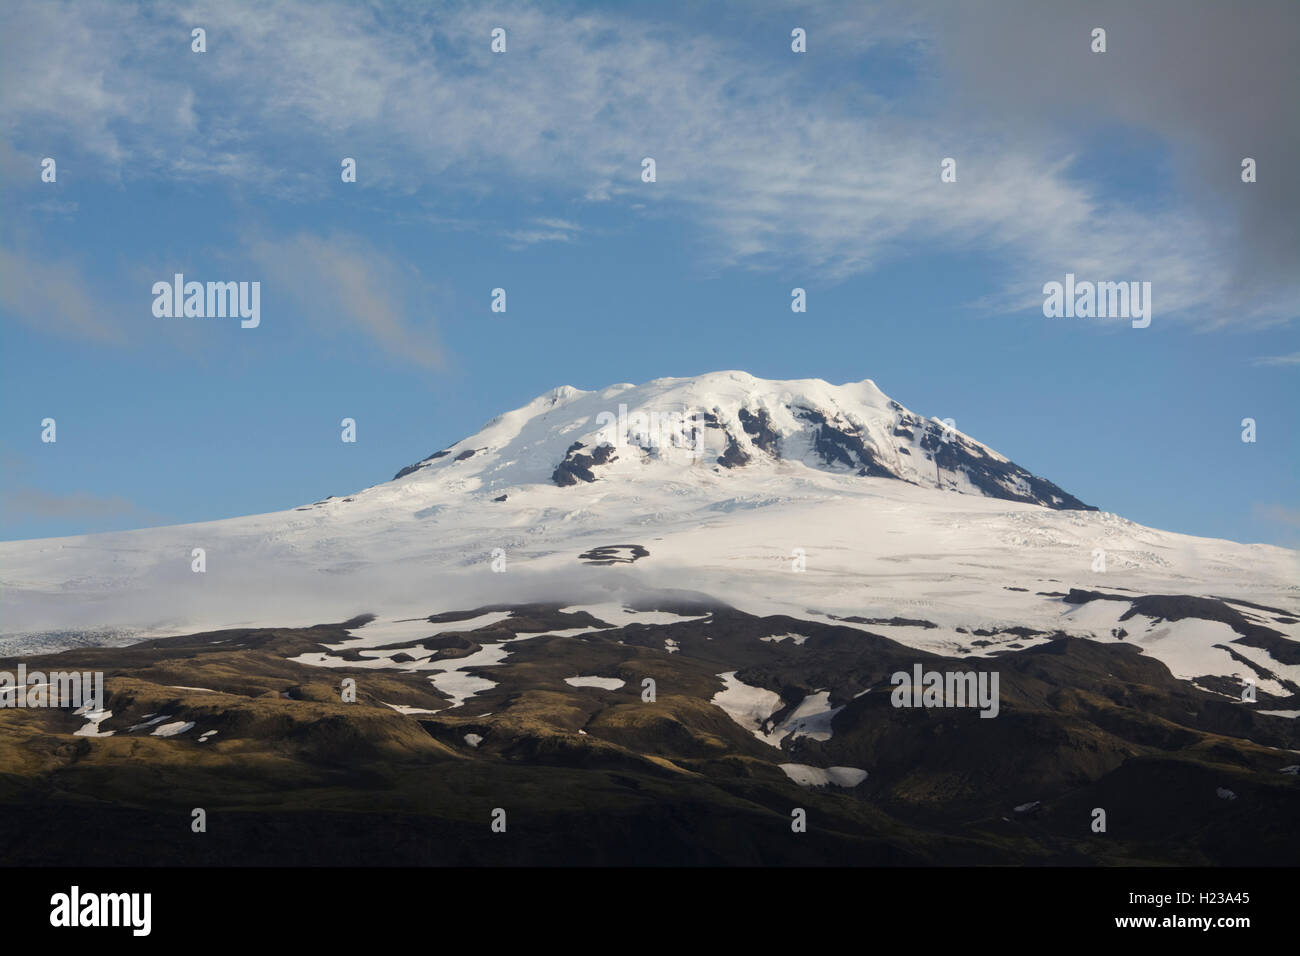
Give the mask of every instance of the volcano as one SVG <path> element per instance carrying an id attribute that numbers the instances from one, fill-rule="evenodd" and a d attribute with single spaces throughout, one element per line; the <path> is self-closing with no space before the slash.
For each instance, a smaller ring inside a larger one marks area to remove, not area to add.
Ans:
<path id="1" fill-rule="evenodd" d="M 6 603 L 0 672 L 103 671 L 106 698 L 76 710 L 0 708 L 6 786 L 0 834 L 15 861 L 260 864 L 337 862 L 354 839 L 387 849 L 373 862 L 425 864 L 1216 864 L 1292 862 L 1297 852 L 1296 752 L 1300 750 L 1300 604 L 1293 551 L 1161 532 L 1097 509 L 953 427 L 911 412 L 869 382 L 771 381 L 728 372 L 587 391 L 559 387 L 367 489 L 275 513 L 131 532 L 0 544 Z M 198 850 L 167 835 L 196 805 L 222 823 Z M 499 839 L 497 811 L 529 822 L 522 838 Z M 791 806 L 817 820 L 805 839 L 788 839 Z M 68 835 L 64 850 L 24 840 L 51 831 Z"/>

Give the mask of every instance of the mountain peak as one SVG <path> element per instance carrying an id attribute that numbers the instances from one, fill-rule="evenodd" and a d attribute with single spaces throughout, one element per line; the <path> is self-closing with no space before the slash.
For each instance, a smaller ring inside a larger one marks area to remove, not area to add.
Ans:
<path id="1" fill-rule="evenodd" d="M 393 480 L 447 483 L 468 491 L 508 492 L 511 487 L 545 484 L 574 488 L 606 482 L 642 483 L 646 481 L 712 483 L 724 476 L 747 475 L 765 482 L 896 480 L 919 486 L 1034 504 L 1061 510 L 1094 510 L 1053 483 L 1028 472 L 1004 456 L 937 419 L 920 417 L 883 393 L 871 379 L 836 386 L 820 379 L 764 380 L 738 369 L 680 378 L 659 378 L 641 385 L 619 383 L 588 392 L 568 385 L 552 389 L 522 407 L 496 417 L 477 433 L 399 471 Z"/>

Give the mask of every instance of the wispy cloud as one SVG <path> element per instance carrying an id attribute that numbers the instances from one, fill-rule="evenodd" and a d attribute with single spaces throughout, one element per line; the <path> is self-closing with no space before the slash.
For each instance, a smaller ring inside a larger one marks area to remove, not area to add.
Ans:
<path id="1" fill-rule="evenodd" d="M 1087 4 L 1045 4 L 1035 0 L 921 0 L 925 23 L 946 85 L 956 94 L 950 105 L 982 116 L 994 111 L 1010 117 L 1035 140 L 1067 142 L 1101 127 L 1112 145 L 1145 138 L 1168 156 L 1168 168 L 1159 170 L 1181 204 L 1182 214 L 1129 220 L 1143 230 L 1134 236 L 1142 242 L 1149 224 L 1175 228 L 1169 245 L 1189 268 L 1176 288 L 1200 284 L 1205 291 L 1196 307 L 1213 306 L 1212 325 L 1250 316 L 1296 318 L 1300 299 L 1300 180 L 1283 172 L 1300 149 L 1300 115 L 1295 108 L 1295 90 L 1300 87 L 1300 60 L 1293 53 L 1300 32 L 1300 5 L 1290 0 L 1252 0 L 1249 13 L 1214 0 L 1096 0 Z M 1093 28 L 1107 29 L 1108 52 L 1094 55 L 1088 43 Z M 1258 161 L 1257 181 L 1246 185 L 1239 176 L 1245 156 Z M 1178 241 L 1178 223 L 1189 229 Z"/>
<path id="2" fill-rule="evenodd" d="M 1205 322 L 1292 319 L 1300 281 L 1293 244 L 1278 238 L 1299 217 L 1288 193 L 1283 216 L 1235 221 L 1229 213 L 1243 186 L 1192 192 L 1159 208 L 1141 209 L 1076 176 L 1059 131 L 1072 119 L 1052 116 L 1033 81 L 1013 93 L 1026 109 L 957 111 L 918 100 L 905 108 L 847 85 L 817 85 L 815 60 L 784 53 L 781 41 L 759 52 L 730 35 L 644 19 L 625 7 L 598 12 L 504 4 L 487 11 L 471 5 L 380 7 L 287 1 L 270 6 L 231 2 L 198 12 L 113 3 L 15 4 L 1 14 L 0 107 L 21 129 L 53 129 L 121 174 L 212 179 L 290 195 L 321 194 L 338 176 L 322 156 L 357 155 L 364 187 L 404 195 L 429 187 L 447 194 L 550 196 L 570 202 L 626 202 L 629 214 L 676 215 L 696 223 L 701 247 L 724 267 L 800 269 L 836 277 L 871 270 L 909 248 L 988 253 L 1002 263 L 1005 292 L 993 305 L 1016 308 L 1041 306 L 1041 284 L 1065 274 L 1152 281 L 1158 314 Z M 1200 15 L 1159 1 L 1137 27 L 1119 6 L 1105 63 L 1062 53 L 1084 47 L 1078 15 L 1040 6 L 1017 27 L 996 6 L 979 8 L 1017 39 L 993 59 L 950 25 L 973 19 L 936 8 L 892 22 L 887 2 L 831 9 L 871 26 L 871 45 L 830 41 L 823 49 L 860 57 L 892 44 L 914 51 L 937 84 L 1008 97 L 1006 76 L 1036 76 L 1089 122 L 1124 122 L 1189 146 L 1194 161 L 1230 183 L 1236 175 L 1212 149 L 1220 105 L 1201 117 L 1160 71 L 1186 76 L 1216 57 L 1248 55 L 1249 43 L 1191 55 L 1160 42 L 1162 23 L 1194 24 Z M 540 220 L 527 227 L 504 223 L 497 231 L 514 244 L 570 241 L 575 230 Z M 1293 141 L 1298 125 L 1292 110 L 1273 111 L 1267 148 Z M 1283 36 L 1295 15 L 1266 3 L 1252 29 Z M 1245 153 L 1259 145 L 1249 126 L 1237 124 L 1223 150 Z M 188 26 L 201 19 L 208 25 L 209 53 L 189 52 Z M 1266 268 L 1242 271 L 1261 255 L 1259 242 L 1241 259 L 1244 230 L 1273 250 Z M 509 53 L 490 54 L 488 32 L 500 24 L 509 30 Z M 959 158 L 958 183 L 939 183 L 939 160 Z M 658 160 L 658 182 L 639 181 L 643 156 Z M 401 342 L 400 323 L 375 319 L 391 343 Z M 1159 91 L 1144 110 L 1130 106 L 1152 83 Z M 1227 11 L 1215 20 L 1234 38 L 1243 35 Z M 1272 159 L 1276 183 L 1286 181 L 1282 156 Z M 1274 186 L 1246 195 L 1254 210 Z M 834 17 L 821 12 L 824 36 L 830 40 Z M 1123 70 L 1126 85 L 1104 79 Z M 1007 68 L 1007 57 L 1033 70 Z"/>
<path id="3" fill-rule="evenodd" d="M 1264 519 L 1300 528 L 1300 509 L 1274 504 L 1269 505 L 1256 505 L 1255 510 L 1256 515 Z"/>
<path id="4" fill-rule="evenodd" d="M 0 247 L 0 308 L 31 327 L 70 337 L 105 342 L 121 342 L 124 338 L 122 329 L 107 319 L 105 305 L 89 286 L 77 265 L 64 261 L 49 261 Z"/>
<path id="5" fill-rule="evenodd" d="M 7 517 L 11 519 L 20 517 L 93 519 L 125 517 L 132 517 L 142 520 L 156 520 L 159 516 L 140 507 L 129 499 L 119 496 L 102 496 L 87 492 L 60 494 L 33 487 L 24 487 L 7 492 L 4 496 L 4 509 Z"/>
<path id="6" fill-rule="evenodd" d="M 505 236 L 514 243 L 521 245 L 528 245 L 549 242 L 572 242 L 581 230 L 579 225 L 564 219 L 546 218 L 536 218 L 531 221 L 531 227 L 506 231 Z"/>
<path id="7" fill-rule="evenodd" d="M 444 357 L 435 335 L 432 317 L 427 314 L 424 284 L 415 269 L 357 237 L 341 234 L 318 235 L 305 232 L 283 239 L 256 238 L 248 243 L 247 254 L 269 281 L 264 287 L 285 295 L 318 328 L 340 332 L 360 332 L 395 357 L 429 367 L 441 367 Z M 262 303 L 264 312 L 274 301 Z"/>
<path id="8" fill-rule="evenodd" d="M 1291 353 L 1291 354 L 1261 357 L 1253 361 L 1251 365 L 1258 366 L 1296 366 L 1300 365 L 1300 352 Z"/>
<path id="9" fill-rule="evenodd" d="M 1273 526 L 1273 540 L 1284 546 L 1294 548 L 1300 545 L 1300 510 L 1295 507 L 1275 504 L 1256 503 L 1252 509 L 1252 517 L 1257 521 Z"/>

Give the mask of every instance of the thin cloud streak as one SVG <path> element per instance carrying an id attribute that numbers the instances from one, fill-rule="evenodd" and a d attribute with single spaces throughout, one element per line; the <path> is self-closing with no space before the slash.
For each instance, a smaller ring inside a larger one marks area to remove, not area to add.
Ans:
<path id="1" fill-rule="evenodd" d="M 1042 284 L 1065 274 L 1152 282 L 1158 314 L 1207 323 L 1284 321 L 1294 317 L 1297 280 L 1276 269 L 1264 270 L 1252 286 L 1224 262 L 1236 254 L 1240 231 L 1190 198 L 1181 206 L 1140 212 L 1075 177 L 1049 121 L 1030 123 L 988 109 L 959 116 L 937 108 L 919 112 L 823 90 L 814 97 L 792 54 L 772 64 L 725 37 L 637 19 L 632 13 L 569 13 L 508 4 L 489 13 L 469 7 L 403 7 L 401 24 L 371 8 L 285 2 L 271 7 L 226 3 L 206 16 L 211 40 L 200 72 L 188 48 L 188 20 L 165 8 L 86 4 L 63 16 L 60 5 L 17 5 L 4 15 L 8 32 L 58 66 L 34 64 L 27 53 L 0 67 L 0 104 L 23 125 L 58 121 L 82 148 L 130 172 L 134 161 L 171 176 L 239 182 L 287 197 L 310 198 L 338 177 L 319 157 L 336 153 L 339 141 L 361 157 L 364 187 L 404 196 L 424 189 L 554 196 L 572 201 L 646 203 L 648 215 L 676 215 L 698 223 L 701 254 L 714 267 L 803 269 L 835 280 L 879 268 L 904 250 L 993 253 L 1003 265 L 1002 290 L 978 304 L 1003 310 L 1040 307 Z M 978 73 L 942 20 L 910 17 L 891 36 L 882 3 L 869 9 L 876 45 L 917 44 L 918 30 L 938 31 L 927 49 L 950 57 L 927 68 Z M 507 242 L 566 242 L 566 228 L 500 229 Z M 18 92 L 14 74 L 30 67 L 55 90 L 47 101 Z M 161 55 L 141 57 L 98 41 L 110 29 Z M 509 30 L 509 53 L 490 54 L 487 37 L 499 22 Z M 958 156 L 958 182 L 940 183 L 938 162 Z M 640 160 L 650 154 L 659 164 L 656 184 L 640 182 Z M 380 313 L 367 321 L 392 344 L 402 337 Z M 1064 16 L 1042 26 L 1049 40 L 1070 25 Z"/>

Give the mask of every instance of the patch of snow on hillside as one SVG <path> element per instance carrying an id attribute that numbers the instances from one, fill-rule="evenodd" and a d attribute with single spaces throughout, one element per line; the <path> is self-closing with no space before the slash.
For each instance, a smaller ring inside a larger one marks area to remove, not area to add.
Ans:
<path id="1" fill-rule="evenodd" d="M 832 735 L 831 724 L 834 717 L 844 707 L 830 708 L 828 691 L 819 691 L 805 697 L 801 702 L 772 733 L 778 742 L 788 736 L 792 739 L 804 736 L 821 741 L 829 740 Z"/>
<path id="2" fill-rule="evenodd" d="M 195 726 L 195 722 L 178 721 L 168 724 L 164 724 L 160 726 L 152 732 L 152 736 L 167 737 L 172 737 L 187 732 Z"/>
<path id="3" fill-rule="evenodd" d="M 565 683 L 575 687 L 593 687 L 608 690 L 616 690 L 624 686 L 625 681 L 617 678 L 607 678 L 595 676 L 577 676 L 564 679 Z"/>
<path id="4" fill-rule="evenodd" d="M 763 733 L 764 726 L 774 713 L 782 707 L 783 703 L 779 695 L 765 689 L 747 685 L 738 679 L 733 671 L 716 675 L 724 682 L 725 688 L 711 699 L 711 703 L 721 708 L 737 723 L 763 742 L 774 747 L 778 745 Z"/>
<path id="5" fill-rule="evenodd" d="M 855 787 L 868 777 L 868 772 L 857 768 L 836 766 L 823 769 L 796 763 L 784 763 L 779 765 L 789 778 L 800 786 L 811 787 L 822 787 L 830 785 L 848 788 Z"/>

